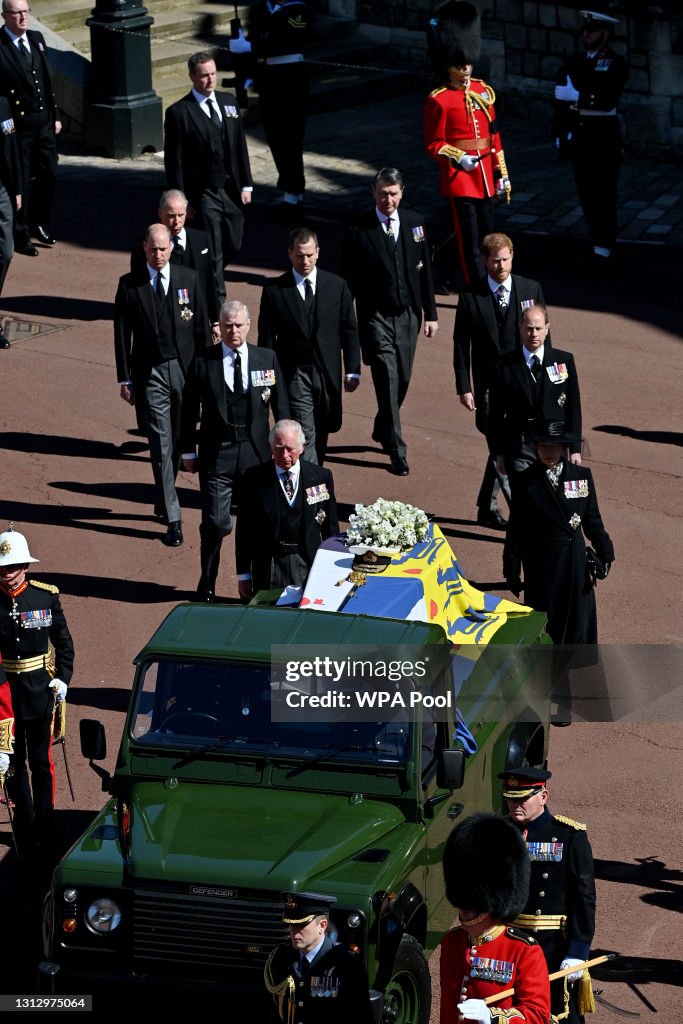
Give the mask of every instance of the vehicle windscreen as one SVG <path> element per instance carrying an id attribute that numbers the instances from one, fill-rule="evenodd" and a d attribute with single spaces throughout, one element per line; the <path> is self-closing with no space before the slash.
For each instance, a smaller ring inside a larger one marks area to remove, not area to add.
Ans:
<path id="1" fill-rule="evenodd" d="M 337 709 L 326 722 L 317 714 L 314 721 L 272 721 L 273 706 L 286 700 L 286 686 L 272 679 L 269 665 L 168 660 L 149 660 L 141 668 L 130 728 L 130 738 L 143 747 L 190 752 L 181 763 L 187 763 L 195 757 L 219 751 L 228 754 L 247 752 L 252 756 L 258 752 L 314 759 L 316 764 L 333 763 L 338 760 L 394 765 L 404 763 L 410 755 L 411 725 L 404 711 L 382 713 L 383 721 L 350 721 Z"/>

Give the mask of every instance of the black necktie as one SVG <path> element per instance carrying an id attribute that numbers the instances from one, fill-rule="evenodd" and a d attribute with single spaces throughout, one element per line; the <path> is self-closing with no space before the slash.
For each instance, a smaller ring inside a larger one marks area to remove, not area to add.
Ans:
<path id="1" fill-rule="evenodd" d="M 532 358 L 530 365 L 532 374 L 536 385 L 538 385 L 541 378 L 542 372 L 542 366 L 541 362 L 535 354 Z"/>
<path id="2" fill-rule="evenodd" d="M 236 396 L 240 396 L 244 394 L 241 363 L 241 355 L 236 351 L 234 359 L 234 376 L 233 391 Z"/>
<path id="3" fill-rule="evenodd" d="M 21 38 L 19 43 L 19 47 L 25 62 L 30 66 L 32 66 L 32 58 L 30 48 L 27 40 L 25 36 Z"/>
<path id="4" fill-rule="evenodd" d="M 508 305 L 507 300 L 506 291 L 503 285 L 500 285 L 496 292 L 498 304 L 501 310 L 506 310 Z"/>
<path id="5" fill-rule="evenodd" d="M 291 471 L 286 471 L 283 476 L 284 489 L 288 499 L 291 501 L 294 496 L 294 488 Z M 304 956 L 303 960 L 307 961 Z"/>
<path id="6" fill-rule="evenodd" d="M 303 284 L 304 286 L 304 302 L 307 308 L 310 312 L 310 307 L 313 305 L 314 297 L 312 286 L 310 281 L 308 278 L 304 278 Z"/>
<path id="7" fill-rule="evenodd" d="M 212 99 L 207 99 L 206 104 L 210 120 L 215 124 L 220 124 L 220 119 L 219 114 L 214 102 Z"/>
<path id="8" fill-rule="evenodd" d="M 173 252 L 183 256 L 185 249 L 180 240 L 180 236 L 176 234 L 173 238 Z"/>
<path id="9" fill-rule="evenodd" d="M 161 272 L 157 272 L 155 287 L 155 293 L 158 300 L 161 305 L 163 305 L 166 296 L 163 285 L 163 280 Z"/>

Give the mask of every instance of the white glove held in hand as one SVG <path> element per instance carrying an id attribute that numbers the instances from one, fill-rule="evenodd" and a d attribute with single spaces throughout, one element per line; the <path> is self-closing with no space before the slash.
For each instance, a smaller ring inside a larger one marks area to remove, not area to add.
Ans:
<path id="1" fill-rule="evenodd" d="M 567 76 L 565 85 L 556 85 L 555 90 L 555 99 L 558 100 L 568 102 L 577 102 L 579 95 L 568 74 Z"/>
<path id="2" fill-rule="evenodd" d="M 583 961 L 575 958 L 565 958 L 560 965 L 560 971 L 583 963 Z M 579 980 L 583 973 L 583 967 L 582 969 L 567 976 L 567 980 L 571 982 Z"/>
<path id="3" fill-rule="evenodd" d="M 492 1021 L 490 1010 L 483 1000 L 477 999 L 467 999 L 458 1005 L 459 1012 L 464 1019 L 470 1021 L 476 1021 L 482 1024 L 488 1024 Z"/>
<path id="4" fill-rule="evenodd" d="M 252 48 L 252 44 L 248 41 L 245 38 L 243 30 L 240 27 L 238 39 L 229 39 L 229 48 L 230 52 L 239 54 L 251 52 Z"/>
<path id="5" fill-rule="evenodd" d="M 479 158 L 468 154 L 463 154 L 458 166 L 467 172 L 471 172 L 478 166 Z"/>
<path id="6" fill-rule="evenodd" d="M 9 755 L 4 752 L 0 752 L 0 778 L 4 777 L 5 773 L 6 773 L 9 766 Z"/>
<path id="7" fill-rule="evenodd" d="M 57 702 L 60 703 L 66 699 L 67 691 L 67 685 L 59 679 L 55 679 L 49 684 L 50 688 L 54 690 Z"/>

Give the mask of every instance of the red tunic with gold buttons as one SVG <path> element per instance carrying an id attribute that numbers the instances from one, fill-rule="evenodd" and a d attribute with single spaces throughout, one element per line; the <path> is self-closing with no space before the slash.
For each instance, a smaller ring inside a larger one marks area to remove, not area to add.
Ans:
<path id="1" fill-rule="evenodd" d="M 547 966 L 540 946 L 527 935 L 513 927 L 501 925 L 478 937 L 472 946 L 464 928 L 459 927 L 447 933 L 442 941 L 440 971 L 441 985 L 440 1024 L 460 1024 L 458 1005 L 466 999 L 485 999 L 507 989 L 514 988 L 514 994 L 488 1006 L 494 1023 L 518 1021 L 528 1024 L 548 1024 L 550 1017 L 550 994 Z"/>
<path id="2" fill-rule="evenodd" d="M 10 686 L 1 663 L 2 660 L 0 656 L 0 752 L 8 754 L 12 754 L 13 748 L 14 716 L 12 706 Z"/>
<path id="3" fill-rule="evenodd" d="M 494 104 L 495 94 L 491 86 L 479 79 L 471 79 L 468 89 L 449 86 L 436 89 L 427 98 L 424 114 L 425 143 L 428 154 L 440 164 L 440 192 L 447 197 L 462 197 L 485 199 L 495 196 L 495 176 L 507 174 L 502 155 L 502 146 L 496 123 Z M 480 157 L 479 166 L 470 172 L 460 169 L 457 164 L 458 152 Z"/>

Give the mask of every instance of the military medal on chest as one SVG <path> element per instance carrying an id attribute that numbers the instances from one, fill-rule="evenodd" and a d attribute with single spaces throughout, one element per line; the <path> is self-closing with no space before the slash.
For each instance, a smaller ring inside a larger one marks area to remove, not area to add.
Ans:
<path id="1" fill-rule="evenodd" d="M 194 315 L 192 310 L 189 307 L 190 300 L 189 291 L 187 288 L 178 288 L 177 291 L 178 303 L 181 307 L 181 319 L 187 322 L 191 321 Z"/>

